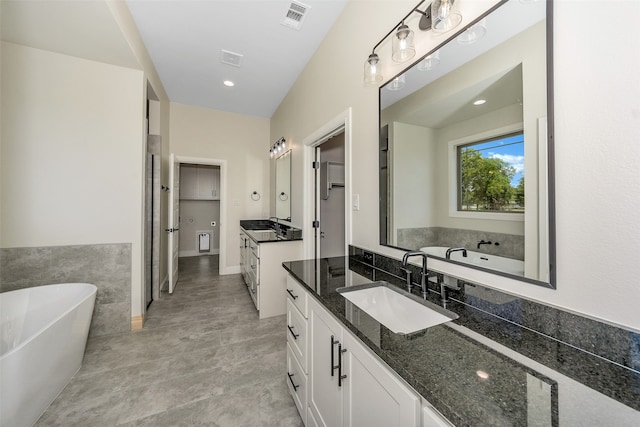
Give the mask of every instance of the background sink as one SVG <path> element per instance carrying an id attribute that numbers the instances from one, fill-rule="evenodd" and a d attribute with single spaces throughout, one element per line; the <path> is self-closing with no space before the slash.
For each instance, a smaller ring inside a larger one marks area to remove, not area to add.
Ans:
<path id="1" fill-rule="evenodd" d="M 336 290 L 345 298 L 389 329 L 395 333 L 408 334 L 456 319 L 457 315 L 429 302 L 420 299 L 399 288 L 384 282 L 375 282 L 370 284 L 339 288 Z"/>

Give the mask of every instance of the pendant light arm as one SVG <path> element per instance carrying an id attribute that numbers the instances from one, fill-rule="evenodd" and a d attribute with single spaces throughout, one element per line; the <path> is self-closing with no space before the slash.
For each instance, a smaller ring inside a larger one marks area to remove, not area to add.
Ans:
<path id="1" fill-rule="evenodd" d="M 419 10 L 417 9 L 427 0 L 421 0 L 404 18 L 385 35 L 372 49 L 372 53 L 375 53 L 375 50 L 393 33 L 395 32 L 398 27 L 404 23 L 404 21 L 410 17 L 412 13 L 417 12 L 421 14 L 426 15 L 426 13 Z"/>

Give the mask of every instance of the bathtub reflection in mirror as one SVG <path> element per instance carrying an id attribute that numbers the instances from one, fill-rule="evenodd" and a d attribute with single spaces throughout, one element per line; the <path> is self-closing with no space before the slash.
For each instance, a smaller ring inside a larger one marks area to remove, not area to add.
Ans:
<path id="1" fill-rule="evenodd" d="M 513 0 L 505 2 L 486 16 L 487 35 L 473 44 L 462 44 L 453 39 L 437 49 L 438 61 L 421 61 L 404 72 L 406 86 L 400 90 L 380 89 L 380 244 L 408 250 L 421 249 L 433 257 L 444 258 L 441 248 L 466 247 L 474 256 L 449 260 L 543 286 L 556 287 L 553 269 L 555 251 L 553 226 L 549 224 L 549 207 L 553 205 L 553 169 L 548 167 L 548 155 L 553 131 L 551 84 L 547 77 L 551 67 L 547 60 L 547 40 L 552 35 L 547 23 L 546 2 L 523 2 Z"/>

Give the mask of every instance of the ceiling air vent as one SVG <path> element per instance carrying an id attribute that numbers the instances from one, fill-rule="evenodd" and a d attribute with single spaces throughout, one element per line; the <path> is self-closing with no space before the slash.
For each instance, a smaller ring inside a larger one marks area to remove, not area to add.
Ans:
<path id="1" fill-rule="evenodd" d="M 299 30 L 301 27 L 306 14 L 311 7 L 299 2 L 294 1 L 290 3 L 286 16 L 281 23 L 286 26 L 294 29 Z"/>
<path id="2" fill-rule="evenodd" d="M 238 67 L 242 66 L 241 65 L 241 61 L 243 57 L 243 55 L 225 50 L 221 50 L 221 62 L 230 65 Z"/>

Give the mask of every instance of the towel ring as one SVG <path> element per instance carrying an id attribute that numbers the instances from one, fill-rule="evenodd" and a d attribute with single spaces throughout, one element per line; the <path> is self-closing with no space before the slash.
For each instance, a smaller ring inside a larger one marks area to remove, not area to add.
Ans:
<path id="1" fill-rule="evenodd" d="M 253 201 L 257 201 L 260 200 L 261 196 L 260 195 L 257 191 L 253 191 L 250 196 Z"/>
<path id="2" fill-rule="evenodd" d="M 281 192 L 279 196 L 280 200 L 284 201 L 288 200 L 288 196 L 285 192 Z"/>

